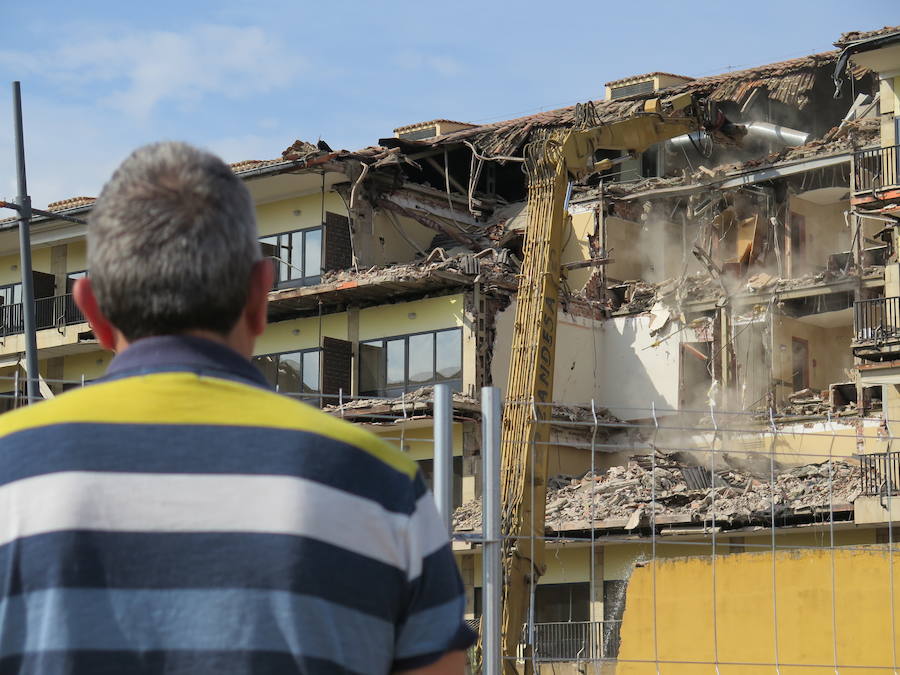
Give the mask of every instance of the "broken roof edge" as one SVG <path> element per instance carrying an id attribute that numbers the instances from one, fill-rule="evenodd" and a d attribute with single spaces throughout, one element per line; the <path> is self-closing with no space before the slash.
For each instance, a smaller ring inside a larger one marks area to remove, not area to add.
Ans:
<path id="1" fill-rule="evenodd" d="M 835 62 L 840 54 L 839 49 L 824 52 L 815 53 L 779 62 L 763 64 L 745 69 L 696 78 L 685 83 L 668 88 L 661 92 L 656 91 L 608 100 L 601 99 L 590 101 L 599 111 L 610 110 L 617 106 L 626 106 L 651 98 L 661 97 L 666 100 L 686 92 L 701 91 L 708 87 L 711 91 L 723 83 L 751 78 L 758 79 L 787 75 L 793 72 L 826 65 Z M 550 126 L 564 126 L 567 122 L 566 115 L 573 113 L 576 107 L 574 105 L 501 121 L 494 122 L 454 132 L 426 141 L 429 145 L 439 145 L 457 143 L 479 135 L 519 126 L 537 127 Z"/>
<path id="2" fill-rule="evenodd" d="M 772 163 L 730 172 L 705 182 L 686 182 L 675 185 L 668 185 L 615 195 L 607 193 L 605 196 L 613 200 L 628 201 L 636 199 L 681 195 L 708 189 L 727 189 L 736 188 L 790 175 L 850 162 L 855 151 L 846 151 L 796 160 Z M 583 204 L 596 200 L 600 195 L 593 193 L 581 195 L 571 200 L 572 204 Z"/>
<path id="3" fill-rule="evenodd" d="M 868 31 L 849 31 L 842 34 L 833 44 L 840 49 L 856 43 L 864 42 L 871 39 L 889 36 L 896 33 L 900 35 L 900 26 L 885 26 L 881 28 Z"/>

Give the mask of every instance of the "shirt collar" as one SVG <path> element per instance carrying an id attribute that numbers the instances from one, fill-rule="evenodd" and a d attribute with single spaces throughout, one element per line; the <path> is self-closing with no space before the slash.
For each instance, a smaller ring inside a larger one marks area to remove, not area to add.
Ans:
<path id="1" fill-rule="evenodd" d="M 133 343 L 114 357 L 107 371 L 107 379 L 153 372 L 184 371 L 223 376 L 229 379 L 238 379 L 267 388 L 271 388 L 262 373 L 245 358 L 225 345 L 199 337 L 183 335 L 169 335 L 144 338 Z"/>

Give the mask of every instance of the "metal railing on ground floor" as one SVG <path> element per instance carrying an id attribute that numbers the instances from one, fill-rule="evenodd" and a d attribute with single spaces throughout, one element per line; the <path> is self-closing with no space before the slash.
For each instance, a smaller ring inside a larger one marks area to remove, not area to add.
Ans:
<path id="1" fill-rule="evenodd" d="M 616 658 L 618 652 L 620 621 L 574 621 L 570 622 L 551 622 L 537 623 L 533 625 L 533 640 L 530 658 L 537 662 L 564 662 L 597 661 Z M 518 650 L 518 658 L 524 661 L 527 650 L 524 639 Z M 479 619 L 472 619 L 465 622 L 474 631 L 479 631 Z M 523 631 L 523 635 L 528 631 L 527 625 Z"/>

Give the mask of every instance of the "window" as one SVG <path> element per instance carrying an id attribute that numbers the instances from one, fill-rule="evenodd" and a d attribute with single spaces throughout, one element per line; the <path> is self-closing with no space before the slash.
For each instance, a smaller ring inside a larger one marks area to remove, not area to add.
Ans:
<path id="1" fill-rule="evenodd" d="M 462 335 L 460 328 L 414 334 L 360 342 L 359 390 L 361 396 L 380 396 L 395 397 L 422 387 L 442 383 L 449 383 L 454 391 L 460 391 L 462 383 Z"/>
<path id="2" fill-rule="evenodd" d="M 281 286 L 302 285 L 311 285 L 319 282 L 322 269 L 322 227 L 317 227 L 265 237 L 260 240 L 264 255 L 275 259 L 276 284 Z"/>
<path id="3" fill-rule="evenodd" d="M 646 81 L 612 87 L 611 88 L 611 98 L 614 99 L 621 98 L 638 94 L 648 93 L 654 91 L 654 83 L 651 79 Z"/>
<path id="4" fill-rule="evenodd" d="M 22 302 L 22 283 L 15 283 L 7 285 L 0 286 L 0 299 L 3 305 L 17 304 Z"/>
<path id="5" fill-rule="evenodd" d="M 535 623 L 557 622 L 588 621 L 590 617 L 590 583 L 539 584 L 535 588 Z"/>
<path id="6" fill-rule="evenodd" d="M 260 370 L 272 386 L 281 393 L 299 395 L 298 398 L 318 405 L 320 398 L 320 349 L 310 349 L 306 350 L 255 356 L 253 362 Z"/>
<path id="7" fill-rule="evenodd" d="M 22 298 L 22 283 L 16 283 L 0 286 L 0 330 L 4 334 L 21 331 L 23 327 Z"/>

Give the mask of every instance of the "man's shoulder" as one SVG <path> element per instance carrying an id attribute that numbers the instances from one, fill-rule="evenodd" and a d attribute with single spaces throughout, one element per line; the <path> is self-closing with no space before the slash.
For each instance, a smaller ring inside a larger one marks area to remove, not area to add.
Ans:
<path id="1" fill-rule="evenodd" d="M 416 475 L 417 465 L 415 461 L 377 435 L 358 426 L 322 411 L 310 405 L 270 391 L 264 391 L 266 398 L 264 409 L 259 410 L 260 418 L 265 420 L 265 425 L 274 428 L 284 428 L 313 433 L 357 448 L 366 452 L 387 465 L 412 479 Z"/>
<path id="2" fill-rule="evenodd" d="M 78 396 L 80 389 L 49 399 L 43 399 L 33 404 L 24 406 L 0 415 L 0 437 L 6 436 L 15 432 L 47 426 L 55 424 L 63 412 L 63 408 L 70 404 L 69 397 Z"/>
<path id="3" fill-rule="evenodd" d="M 273 429 L 317 436 L 353 447 L 370 455 L 381 463 L 411 479 L 415 476 L 417 465 L 413 460 L 376 435 L 306 404 L 255 385 L 228 379 L 179 371 L 147 374 L 98 382 L 0 416 L 0 437 L 23 431 L 69 423 L 163 425 L 192 425 Z"/>

